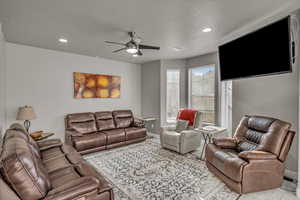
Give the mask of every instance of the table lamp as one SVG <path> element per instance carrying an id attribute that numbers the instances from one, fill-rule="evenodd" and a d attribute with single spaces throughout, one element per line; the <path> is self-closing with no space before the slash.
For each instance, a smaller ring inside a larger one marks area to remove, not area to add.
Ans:
<path id="1" fill-rule="evenodd" d="M 29 129 L 31 124 L 30 120 L 36 119 L 36 115 L 32 107 L 30 106 L 23 106 L 25 107 L 20 107 L 18 110 L 17 118 L 15 119 L 20 120 L 24 120 L 24 126 L 28 133 L 29 133 Z"/>

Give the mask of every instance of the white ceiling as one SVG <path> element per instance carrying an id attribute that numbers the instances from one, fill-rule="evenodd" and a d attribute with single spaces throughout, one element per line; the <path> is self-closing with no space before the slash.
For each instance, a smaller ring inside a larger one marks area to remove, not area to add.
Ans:
<path id="1" fill-rule="evenodd" d="M 276 11 L 285 6 L 300 0 L 0 0 L 0 20 L 3 24 L 4 33 L 7 41 L 50 49 L 71 52 L 86 55 L 103 57 L 118 60 L 137 63 L 160 59 L 185 58 L 208 53 L 216 50 L 218 41 L 227 34 L 244 25 Z M 119 47 L 105 44 L 104 40 L 123 42 L 128 41 L 127 31 L 135 31 L 143 40 L 144 44 L 162 46 L 160 51 L 143 50 L 144 55 L 139 58 L 133 58 L 125 52 L 117 53 L 110 53 Z M 66 45 L 61 44 L 57 41 L 59 37 L 66 37 L 70 42 Z M 210 33 L 201 32 L 204 27 L 210 27 L 214 30 Z M 182 48 L 181 52 L 174 51 L 174 47 Z"/>

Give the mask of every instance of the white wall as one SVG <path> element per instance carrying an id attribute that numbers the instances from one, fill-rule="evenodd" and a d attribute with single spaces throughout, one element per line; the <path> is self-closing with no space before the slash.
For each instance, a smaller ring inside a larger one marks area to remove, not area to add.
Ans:
<path id="1" fill-rule="evenodd" d="M 142 64 L 142 116 L 145 117 L 154 117 L 157 119 L 155 127 L 157 133 L 160 127 L 160 87 L 160 68 L 161 64 L 160 61 L 152 61 L 154 62 L 150 62 Z"/>
<path id="2" fill-rule="evenodd" d="M 64 138 L 64 116 L 69 113 L 84 112 L 89 112 L 119 109 L 132 109 L 136 115 L 141 115 L 141 69 L 140 65 L 103 59 L 49 50 L 26 46 L 9 43 L 6 43 L 7 77 L 6 87 L 7 93 L 7 120 L 9 124 L 15 121 L 17 110 L 19 106 L 30 105 L 34 107 L 37 115 L 37 119 L 32 121 L 32 131 L 37 130 L 52 131 L 56 133 L 58 137 Z M 73 99 L 73 72 L 79 72 L 116 75 L 121 76 L 121 99 Z"/>
<path id="3" fill-rule="evenodd" d="M 4 132 L 6 122 L 5 117 L 5 42 L 1 27 L 1 23 L 0 25 L 0 138 L 1 140 L 1 135 L 3 135 L 3 130 Z"/>

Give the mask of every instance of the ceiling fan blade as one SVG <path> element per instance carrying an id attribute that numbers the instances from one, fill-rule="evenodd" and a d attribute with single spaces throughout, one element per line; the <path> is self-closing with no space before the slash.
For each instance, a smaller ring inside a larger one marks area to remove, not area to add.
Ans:
<path id="1" fill-rule="evenodd" d="M 127 45 L 123 43 L 108 41 L 105 41 L 105 43 L 113 44 L 125 46 Z"/>
<path id="2" fill-rule="evenodd" d="M 119 49 L 112 52 L 113 53 L 114 53 L 127 49 L 126 47 Z"/>
<path id="3" fill-rule="evenodd" d="M 139 49 L 149 49 L 156 50 L 160 50 L 160 47 L 155 46 L 151 46 L 145 45 L 140 44 L 139 47 Z"/>

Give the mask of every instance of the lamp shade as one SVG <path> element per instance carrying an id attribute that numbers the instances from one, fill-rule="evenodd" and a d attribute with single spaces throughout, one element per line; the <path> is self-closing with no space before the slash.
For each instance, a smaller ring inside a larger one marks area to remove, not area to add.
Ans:
<path id="1" fill-rule="evenodd" d="M 23 106 L 25 107 L 20 107 L 18 111 L 17 118 L 15 119 L 20 120 L 31 120 L 36 119 L 36 115 L 32 107 L 30 106 Z"/>

